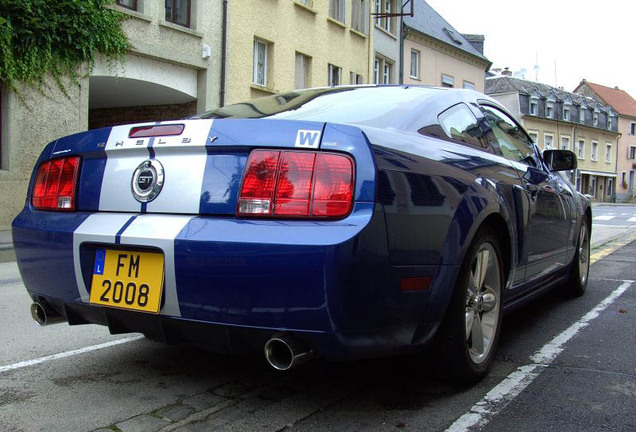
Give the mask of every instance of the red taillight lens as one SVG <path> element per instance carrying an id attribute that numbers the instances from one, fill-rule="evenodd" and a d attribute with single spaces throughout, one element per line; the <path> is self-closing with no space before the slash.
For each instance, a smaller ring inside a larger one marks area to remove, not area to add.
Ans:
<path id="1" fill-rule="evenodd" d="M 180 135 L 183 131 L 186 125 L 180 124 L 171 124 L 169 125 L 155 125 L 149 126 L 135 127 L 131 128 L 129 134 L 129 138 L 145 138 L 149 137 L 170 136 Z"/>
<path id="2" fill-rule="evenodd" d="M 239 199 L 238 214 L 244 216 L 261 216 L 336 218 L 344 216 L 350 212 L 353 200 L 354 182 L 354 165 L 351 158 L 342 154 L 312 152 L 255 150 L 249 156 Z"/>
<path id="3" fill-rule="evenodd" d="M 51 160 L 43 163 L 39 167 L 34 186 L 32 201 L 34 208 L 43 210 L 56 210 L 71 211 L 75 209 L 75 196 L 77 175 L 79 168 L 80 158 L 76 156 L 71 157 Z"/>

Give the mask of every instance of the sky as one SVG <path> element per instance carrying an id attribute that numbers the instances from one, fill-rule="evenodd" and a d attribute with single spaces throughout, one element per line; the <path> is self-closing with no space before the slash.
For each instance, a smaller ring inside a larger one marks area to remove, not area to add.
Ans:
<path id="1" fill-rule="evenodd" d="M 604 0 L 600 1 L 580 0 L 535 0 L 531 1 L 509 0 L 426 0 L 429 4 L 459 32 L 485 35 L 484 55 L 494 64 L 491 68 L 508 67 L 514 72 L 526 69 L 525 79 L 535 80 L 535 66 L 538 57 L 538 81 L 550 85 L 573 91 L 582 79 L 611 87 L 617 86 L 636 97 L 636 0 Z"/>

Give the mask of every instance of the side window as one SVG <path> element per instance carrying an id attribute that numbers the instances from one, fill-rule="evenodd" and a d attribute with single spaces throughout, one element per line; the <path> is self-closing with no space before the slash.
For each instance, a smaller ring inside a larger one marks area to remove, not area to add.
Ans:
<path id="1" fill-rule="evenodd" d="M 470 109 L 465 104 L 461 103 L 452 107 L 441 113 L 438 117 L 439 122 L 446 135 L 454 140 L 463 142 L 475 146 L 484 147 L 481 140 L 482 135 L 483 135 L 476 118 Z"/>
<path id="2" fill-rule="evenodd" d="M 496 108 L 489 106 L 481 106 L 486 122 L 493 132 L 486 135 L 490 145 L 495 148 L 499 148 L 503 156 L 508 159 L 517 162 L 521 162 L 535 166 L 534 155 L 535 155 L 533 146 L 519 126 L 507 115 Z"/>

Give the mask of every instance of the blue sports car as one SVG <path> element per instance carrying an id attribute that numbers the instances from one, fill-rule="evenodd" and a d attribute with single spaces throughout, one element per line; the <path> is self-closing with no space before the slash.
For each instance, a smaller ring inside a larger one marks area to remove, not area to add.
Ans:
<path id="1" fill-rule="evenodd" d="M 284 371 L 314 356 L 343 360 L 415 351 L 430 343 L 456 379 L 473 380 L 483 377 L 492 361 L 504 313 L 556 284 L 579 296 L 585 291 L 589 269 L 591 205 L 569 182 L 567 172 L 576 168 L 576 155 L 563 149 L 540 152 L 517 121 L 499 103 L 475 91 L 407 86 L 362 86 L 302 90 L 224 107 L 188 119 L 103 128 L 61 138 L 45 147 L 35 167 L 24 209 L 13 222 L 13 236 L 19 268 L 33 304 L 31 314 L 38 323 L 102 324 L 114 334 L 139 331 L 154 340 L 199 342 L 226 354 L 263 349 L 271 366 Z"/>

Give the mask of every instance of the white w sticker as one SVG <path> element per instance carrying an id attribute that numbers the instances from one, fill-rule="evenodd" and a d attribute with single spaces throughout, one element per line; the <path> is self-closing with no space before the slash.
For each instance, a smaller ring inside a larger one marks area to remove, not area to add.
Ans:
<path id="1" fill-rule="evenodd" d="M 298 130 L 295 147 L 308 148 L 318 148 L 320 141 L 321 131 L 309 130 Z"/>

